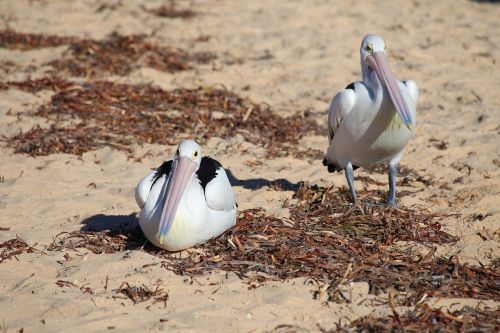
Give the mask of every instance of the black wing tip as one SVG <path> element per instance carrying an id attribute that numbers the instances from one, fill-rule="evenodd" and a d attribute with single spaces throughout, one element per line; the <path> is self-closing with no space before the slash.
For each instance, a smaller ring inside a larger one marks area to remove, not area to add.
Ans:
<path id="1" fill-rule="evenodd" d="M 323 160 L 323 165 L 327 167 L 329 173 L 339 172 L 343 170 L 343 168 L 342 168 L 337 165 L 333 163 L 328 163 L 326 156 Z M 359 168 L 359 166 L 353 165 L 353 170 L 355 170 Z"/>
<path id="2" fill-rule="evenodd" d="M 342 171 L 342 168 L 341 168 L 336 165 L 332 163 L 328 163 L 327 158 L 326 160 L 326 156 L 323 160 L 323 165 L 327 167 L 329 173 L 338 172 Z"/>
<path id="3" fill-rule="evenodd" d="M 349 84 L 344 88 L 347 89 L 355 90 L 355 82 L 353 82 Z"/>
<path id="4" fill-rule="evenodd" d="M 166 161 L 155 170 L 155 172 L 151 187 L 164 175 L 168 175 L 170 173 L 172 162 L 172 160 L 168 160 L 170 161 Z"/>
<path id="5" fill-rule="evenodd" d="M 208 156 L 204 156 L 201 160 L 200 167 L 197 172 L 197 176 L 204 191 L 209 182 L 214 179 L 217 175 L 219 170 L 223 168 L 222 164 L 216 160 Z"/>

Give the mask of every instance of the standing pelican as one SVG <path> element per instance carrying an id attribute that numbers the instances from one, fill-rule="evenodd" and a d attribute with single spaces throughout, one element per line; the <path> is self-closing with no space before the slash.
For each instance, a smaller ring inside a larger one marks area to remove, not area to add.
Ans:
<path id="1" fill-rule="evenodd" d="M 206 241 L 222 233 L 235 224 L 236 219 L 237 207 L 231 186 L 224 169 L 219 162 L 209 157 L 201 157 L 201 147 L 193 140 L 184 140 L 179 146 L 172 160 L 163 163 L 160 167 L 143 178 L 138 185 L 135 192 L 136 201 L 141 209 L 139 217 L 139 224 L 147 239 L 156 246 L 172 251 L 178 251 Z"/>
<path id="2" fill-rule="evenodd" d="M 386 47 L 383 39 L 376 35 L 366 35 L 362 42 L 360 49 L 362 76 L 362 81 L 352 83 L 335 95 L 330 105 L 328 117 L 329 139 L 329 147 L 323 164 L 328 167 L 329 172 L 344 170 L 353 200 L 356 202 L 356 193 L 353 182 L 353 170 L 359 167 L 364 167 L 374 164 L 388 162 L 389 166 L 389 188 L 388 205 L 392 207 L 396 206 L 396 188 L 395 181 L 397 170 L 397 165 L 402 156 L 404 148 L 412 137 L 416 123 L 416 108 L 419 91 L 415 82 L 409 80 L 401 82 L 395 79 L 388 66 L 386 54 Z"/>

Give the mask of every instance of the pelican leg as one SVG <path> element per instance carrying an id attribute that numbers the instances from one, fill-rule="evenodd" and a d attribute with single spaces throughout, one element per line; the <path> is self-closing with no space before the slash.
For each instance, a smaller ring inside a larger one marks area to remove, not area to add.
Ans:
<path id="1" fill-rule="evenodd" d="M 389 172 L 388 170 L 389 178 L 389 185 L 388 206 L 390 207 L 397 207 L 396 198 L 396 183 L 397 167 L 397 163 L 389 163 Z"/>
<path id="2" fill-rule="evenodd" d="M 349 188 L 353 202 L 354 203 L 357 201 L 356 192 L 354 185 L 353 170 L 352 164 L 349 162 L 345 169 L 344 169 L 347 182 L 348 182 Z"/>

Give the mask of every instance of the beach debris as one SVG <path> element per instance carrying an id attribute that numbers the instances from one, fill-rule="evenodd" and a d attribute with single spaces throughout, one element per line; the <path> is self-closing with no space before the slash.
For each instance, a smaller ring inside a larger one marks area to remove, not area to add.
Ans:
<path id="1" fill-rule="evenodd" d="M 189 19 L 194 17 L 198 14 L 190 8 L 182 8 L 182 9 L 178 7 L 178 1 L 169 0 L 168 4 L 164 4 L 156 8 L 150 9 L 143 8 L 145 11 L 153 14 L 159 17 L 168 18 L 174 18 Z"/>
<path id="2" fill-rule="evenodd" d="M 0 253 L 0 264 L 5 261 L 22 253 L 32 253 L 36 251 L 35 247 L 37 244 L 31 246 L 26 243 L 23 239 L 16 235 L 16 238 L 10 239 L 0 243 L 0 247 L 2 250 Z M 4 231 L 11 229 L 9 228 L 5 228 Z"/>
<path id="3" fill-rule="evenodd" d="M 305 328 L 298 325 L 286 324 L 281 324 L 271 329 L 273 330 L 265 331 L 265 333 L 306 333 L 310 332 L 309 330 Z"/>
<path id="4" fill-rule="evenodd" d="M 216 58 L 215 54 L 210 52 L 190 53 L 181 49 L 158 45 L 147 41 L 146 35 L 134 35 L 122 36 L 114 31 L 103 40 L 83 39 L 71 42 L 62 59 L 53 60 L 49 63 L 58 74 L 66 73 L 72 76 L 94 77 L 112 74 L 125 76 L 140 66 L 150 67 L 160 71 L 169 72 L 181 71 L 191 69 L 193 63 L 204 64 L 208 63 Z"/>
<path id="5" fill-rule="evenodd" d="M 126 250 L 126 244 L 127 236 L 122 234 L 118 235 L 112 235 L 108 232 L 103 232 L 72 231 L 74 232 L 62 232 L 56 235 L 51 243 L 47 248 L 48 251 L 61 251 L 72 250 L 77 251 L 78 248 L 84 248 L 96 254 L 120 252 Z"/>
<path id="6" fill-rule="evenodd" d="M 40 107 L 33 115 L 46 117 L 52 125 L 47 129 L 36 125 L 26 132 L 17 134 L 11 138 L 3 138 L 19 153 L 25 153 L 33 156 L 60 153 L 80 154 L 101 147 L 108 146 L 131 153 L 130 145 L 134 143 L 154 143 L 175 145 L 179 140 L 196 137 L 201 144 L 212 137 L 226 138 L 241 135 L 246 141 L 265 147 L 270 157 L 286 156 L 290 154 L 300 155 L 304 153 L 296 143 L 306 134 L 319 134 L 323 129 L 311 118 L 305 118 L 298 113 L 289 117 L 283 117 L 273 112 L 267 105 L 255 103 L 225 89 L 207 88 L 165 90 L 152 85 L 134 85 L 100 81 L 65 86 L 57 80 L 50 85 L 48 81 L 42 84 L 47 87 L 63 88 L 53 95 L 49 103 Z M 79 121 L 76 125 L 60 121 L 72 119 Z M 251 116 L 244 120 L 249 109 L 253 110 Z M 34 86 L 32 82 L 27 82 L 26 87 Z"/>
<path id="7" fill-rule="evenodd" d="M 123 282 L 114 292 L 121 294 L 125 296 L 132 301 L 134 305 L 141 302 L 147 301 L 153 298 L 153 304 L 160 302 L 164 304 L 165 308 L 169 297 L 168 291 L 164 291 L 160 287 L 159 282 L 153 290 L 144 285 L 138 286 L 132 286 L 127 282 Z M 113 298 L 117 298 L 115 295 Z"/>
<path id="8" fill-rule="evenodd" d="M 0 35 L 0 48 L 5 48 L 23 51 L 46 47 L 68 46 L 61 59 L 52 60 L 48 63 L 58 75 L 65 74 L 78 77 L 91 77 L 109 75 L 127 75 L 133 70 L 143 66 L 150 67 L 160 71 L 173 72 L 192 69 L 194 64 L 207 64 L 217 58 L 215 53 L 207 51 L 191 53 L 178 48 L 167 46 L 162 46 L 149 41 L 147 35 L 121 35 L 116 32 L 112 32 L 102 40 L 69 36 L 65 37 L 41 34 L 31 34 L 16 32 L 12 30 L 1 30 Z"/>
<path id="9" fill-rule="evenodd" d="M 58 286 L 62 288 L 64 287 L 68 287 L 80 289 L 81 292 L 85 294 L 86 293 L 90 294 L 94 294 L 94 291 L 89 287 L 85 285 L 79 286 L 72 282 L 64 280 L 58 280 L 54 283 Z"/>
<path id="10" fill-rule="evenodd" d="M 69 44 L 73 42 L 77 42 L 80 38 L 67 36 L 59 36 L 43 34 L 27 33 L 21 33 L 10 29 L 0 31 L 0 48 L 5 48 L 24 51 L 41 48 L 50 47 L 55 47 Z"/>
<path id="11" fill-rule="evenodd" d="M 17 81 L 0 82 L 0 90 L 4 90 L 8 89 L 13 88 L 34 94 L 42 90 L 48 90 L 57 91 L 69 88 L 74 84 L 69 81 L 53 76 L 55 77 L 45 77 L 37 79 L 28 79 L 24 81 L 15 82 Z"/>
<path id="12" fill-rule="evenodd" d="M 290 213 L 289 219 L 268 215 L 263 209 L 251 209 L 240 212 L 236 226 L 221 236 L 197 247 L 197 251 L 189 252 L 181 258 L 147 243 L 138 226 L 105 232 L 91 233 L 87 232 L 74 245 L 63 239 L 69 235 L 63 233 L 52 250 L 65 251 L 80 247 L 92 249 L 96 253 L 130 250 L 142 250 L 162 260 L 156 263 L 143 266 L 159 265 L 179 275 L 192 277 L 218 270 L 233 272 L 250 284 L 257 286 L 267 281 L 278 281 L 302 277 L 327 286 L 321 293 L 325 301 L 346 302 L 338 286 L 354 282 L 368 282 L 370 295 L 388 292 L 395 292 L 395 304 L 414 305 L 426 297 L 464 297 L 482 299 L 498 299 L 500 295 L 500 271 L 498 266 L 475 266 L 463 263 L 456 256 L 446 257 L 437 256 L 435 244 L 446 244 L 456 242 L 458 238 L 443 231 L 439 221 L 451 215 L 412 208 L 387 209 L 375 204 L 370 207 L 349 205 L 349 195 L 346 187 L 339 190 L 303 184 L 296 192 L 293 200 L 285 201 Z M 362 190 L 359 197 L 375 202 L 384 202 L 377 192 Z M 107 235 L 106 242 L 92 243 L 92 237 L 100 238 Z M 115 243 L 119 245 L 109 247 L 109 243 Z"/>
<path id="13" fill-rule="evenodd" d="M 419 304 L 413 309 L 401 314 L 396 313 L 385 317 L 378 317 L 374 315 L 370 315 L 356 320 L 346 325 L 338 325 L 337 328 L 331 331 L 325 330 L 320 330 L 325 333 L 334 332 L 350 332 L 354 331 L 359 332 L 445 332 L 498 332 L 500 329 L 500 309 L 493 310 L 489 308 L 481 309 L 475 309 L 466 305 L 461 309 L 452 311 L 434 308 L 432 308 L 425 304 Z"/>

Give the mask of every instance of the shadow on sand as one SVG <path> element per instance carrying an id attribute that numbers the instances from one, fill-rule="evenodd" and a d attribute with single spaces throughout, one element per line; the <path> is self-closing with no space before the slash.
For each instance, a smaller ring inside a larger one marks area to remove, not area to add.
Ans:
<path id="1" fill-rule="evenodd" d="M 231 170 L 225 169 L 229 180 L 232 186 L 239 186 L 248 189 L 254 190 L 269 186 L 275 184 L 279 186 L 282 190 L 287 191 L 297 191 L 300 186 L 302 182 L 297 183 L 293 183 L 286 179 L 282 178 L 274 180 L 270 180 L 263 178 L 239 179 L 235 177 Z"/>
<path id="2" fill-rule="evenodd" d="M 135 229 L 139 227 L 138 223 L 138 219 L 136 213 L 133 213 L 129 215 L 111 215 L 99 214 L 85 218 L 81 223 L 83 225 L 80 231 L 92 231 L 96 232 L 105 231 L 109 231 L 112 233 L 118 233 L 124 230 L 128 230 Z"/>

